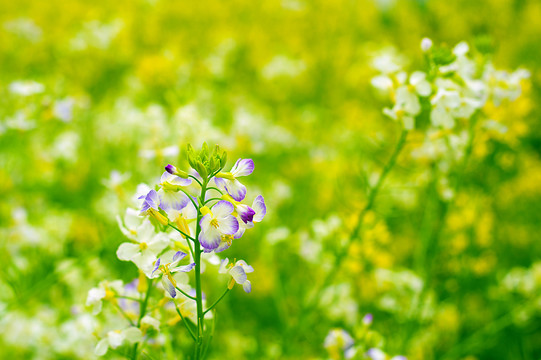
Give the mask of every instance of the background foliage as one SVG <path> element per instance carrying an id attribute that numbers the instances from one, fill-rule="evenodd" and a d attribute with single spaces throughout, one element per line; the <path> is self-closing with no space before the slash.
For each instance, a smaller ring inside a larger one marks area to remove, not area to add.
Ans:
<path id="1" fill-rule="evenodd" d="M 253 291 L 249 296 L 237 288 L 220 306 L 220 312 L 210 358 L 265 359 L 328 358 L 322 342 L 330 329 L 338 326 L 353 332 L 366 312 L 375 314 L 372 328 L 380 335 L 389 354 L 403 354 L 412 359 L 537 359 L 541 357 L 541 241 L 541 170 L 540 73 L 541 3 L 535 0 L 455 1 L 209 1 L 205 2 L 129 1 L 1 1 L 0 5 L 0 326 L 0 358 L 92 359 L 96 338 L 94 322 L 84 305 L 87 291 L 105 278 L 130 281 L 138 275 L 134 265 L 117 260 L 114 252 L 124 239 L 114 218 L 123 213 L 139 182 L 153 183 L 167 163 L 185 165 L 185 144 L 218 143 L 229 152 L 230 165 L 238 157 L 253 157 L 257 169 L 245 183 L 265 195 L 268 219 L 228 251 L 227 257 L 247 258 L 256 270 L 252 275 Z M 381 109 L 389 104 L 370 87 L 370 78 L 378 73 L 370 66 L 374 54 L 392 45 L 416 69 L 424 62 L 418 43 L 424 37 L 452 46 L 462 40 L 490 48 L 494 64 L 507 70 L 523 66 L 533 73 L 519 100 L 492 110 L 491 115 L 509 128 L 505 136 L 476 137 L 468 166 L 452 176 L 460 183 L 452 199 L 442 199 L 433 163 L 411 155 L 423 142 L 423 129 L 414 131 L 361 227 L 360 236 L 312 310 L 303 311 L 332 264 L 338 244 L 348 237 L 367 199 L 366 190 L 389 156 L 400 135 L 396 124 L 383 116 Z M 44 85 L 44 91 L 22 97 L 9 86 L 18 80 L 32 80 Z M 168 343 L 180 349 L 188 343 L 182 325 L 175 325 Z M 204 278 L 210 297 L 221 280 L 209 271 Z M 167 347 L 156 358 L 184 356 Z"/>

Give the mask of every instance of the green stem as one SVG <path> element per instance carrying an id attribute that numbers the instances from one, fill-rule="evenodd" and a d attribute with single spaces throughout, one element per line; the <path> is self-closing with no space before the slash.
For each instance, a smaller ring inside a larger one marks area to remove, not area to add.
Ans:
<path id="1" fill-rule="evenodd" d="M 207 190 L 214 190 L 218 192 L 223 195 L 223 192 L 219 189 L 215 187 L 208 187 Z"/>
<path id="2" fill-rule="evenodd" d="M 195 359 L 197 360 L 201 359 L 201 352 L 203 341 L 203 335 L 204 317 L 202 299 L 201 274 L 201 245 L 198 240 L 194 242 L 195 248 L 194 252 L 195 258 L 194 260 L 196 264 L 195 269 L 196 296 L 197 310 L 197 333 L 195 351 Z M 199 239 L 199 235 L 201 230 L 200 224 L 201 216 L 202 215 L 199 206 L 198 208 L 196 230 L 196 239 Z M 204 204 L 204 202 L 206 191 L 206 187 L 208 183 L 208 178 L 203 183 L 201 187 L 200 204 Z"/>
<path id="3" fill-rule="evenodd" d="M 148 282 L 148 289 L 140 308 L 140 314 L 137 323 L 137 327 L 140 328 L 142 318 L 146 315 L 147 305 L 148 307 L 148 302 L 152 288 L 153 279 L 149 279 Z M 139 343 L 135 343 L 133 348 L 132 355 L 132 360 L 136 360 L 138 355 L 137 350 Z"/>
<path id="4" fill-rule="evenodd" d="M 357 238 L 365 216 L 373 207 L 375 200 L 384 181 L 390 171 L 396 163 L 396 161 L 406 142 L 408 131 L 404 129 L 401 134 L 400 138 L 391 156 L 383 169 L 375 186 L 370 191 L 366 205 L 360 213 L 357 222 L 350 235 L 348 242 L 337 255 L 330 272 L 327 273 L 321 289 L 327 286 L 334 277 L 340 266 L 342 259 L 348 254 L 350 246 L 354 243 L 355 239 Z"/>
<path id="5" fill-rule="evenodd" d="M 131 326 L 135 326 L 135 324 L 133 322 L 125 312 L 116 301 L 113 300 L 114 305 L 130 324 Z"/>
<path id="6" fill-rule="evenodd" d="M 207 309 L 204 312 L 204 314 L 211 310 L 225 297 L 230 290 L 229 288 L 226 288 L 225 292 Z"/>
<path id="7" fill-rule="evenodd" d="M 177 302 L 174 302 L 176 309 L 177 312 L 184 324 L 186 328 L 190 334 L 194 341 L 197 341 L 195 335 L 189 326 L 187 322 L 183 316 L 181 312 L 176 303 Z"/>
<path id="8" fill-rule="evenodd" d="M 399 139 L 391 156 L 385 165 L 375 186 L 370 190 L 367 203 L 360 213 L 356 224 L 350 234 L 348 243 L 338 252 L 331 268 L 320 285 L 316 289 L 314 296 L 312 296 L 307 305 L 301 310 L 301 314 L 297 322 L 297 326 L 302 324 L 307 325 L 307 322 L 304 321 L 305 316 L 310 313 L 316 307 L 320 292 L 329 285 L 334 278 L 340 267 L 343 258 L 348 254 L 350 246 L 354 243 L 359 233 L 365 216 L 372 208 L 379 191 L 383 183 L 390 171 L 394 166 L 406 142 L 408 131 L 409 130 L 403 129 Z M 301 333 L 299 330 L 297 333 Z"/>
<path id="9" fill-rule="evenodd" d="M 181 188 L 178 189 L 183 192 L 189 199 L 192 203 L 196 209 L 198 209 L 198 205 L 195 202 L 191 195 L 183 189 Z"/>
<path id="10" fill-rule="evenodd" d="M 223 199 L 221 198 L 211 198 L 207 200 L 204 202 L 204 204 L 205 206 L 208 202 L 213 201 L 219 201 Z"/>
<path id="11" fill-rule="evenodd" d="M 133 301 L 141 302 L 141 299 L 139 299 L 132 297 L 120 295 L 116 295 L 117 298 L 121 298 Z"/>
<path id="12" fill-rule="evenodd" d="M 177 290 L 190 299 L 195 300 L 197 300 L 196 297 L 194 297 L 188 294 L 182 290 L 180 288 L 176 287 Z"/>
<path id="13" fill-rule="evenodd" d="M 197 177 L 190 175 L 189 174 L 189 178 L 191 178 L 195 180 L 201 187 L 202 185 L 202 184 Z"/>
<path id="14" fill-rule="evenodd" d="M 187 238 L 192 239 L 190 240 L 195 241 L 195 239 L 182 231 L 175 226 L 170 223 L 168 225 L 180 233 Z"/>

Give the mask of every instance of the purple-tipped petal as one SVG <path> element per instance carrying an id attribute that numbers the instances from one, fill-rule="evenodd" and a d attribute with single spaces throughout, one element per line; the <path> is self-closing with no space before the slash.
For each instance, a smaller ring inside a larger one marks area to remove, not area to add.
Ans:
<path id="1" fill-rule="evenodd" d="M 253 172 L 254 168 L 254 163 L 252 159 L 238 159 L 231 171 L 232 175 L 235 177 L 247 176 L 251 174 Z"/>
<path id="2" fill-rule="evenodd" d="M 228 249 L 231 245 L 231 243 L 230 242 L 222 241 L 218 247 L 214 250 L 216 254 L 217 253 L 218 253 Z"/>
<path id="3" fill-rule="evenodd" d="M 224 200 L 219 200 L 212 208 L 212 212 L 215 218 L 222 218 L 226 217 L 232 213 L 235 209 L 233 205 L 229 202 Z"/>
<path id="4" fill-rule="evenodd" d="M 176 290 L 174 286 L 168 278 L 167 276 L 163 276 L 162 279 L 162 284 L 165 290 L 169 293 L 172 298 L 175 298 L 176 296 Z"/>
<path id="5" fill-rule="evenodd" d="M 253 218 L 256 213 L 253 209 L 246 205 L 242 204 L 238 205 L 237 206 L 237 212 L 243 222 L 246 224 L 253 221 Z"/>
<path id="6" fill-rule="evenodd" d="M 266 205 L 264 201 L 264 199 L 262 195 L 258 195 L 254 200 L 252 207 L 255 212 L 253 219 L 254 222 L 261 222 L 265 216 L 267 211 Z"/>
<path id="7" fill-rule="evenodd" d="M 159 211 L 159 204 L 160 204 L 158 195 L 156 191 L 152 189 L 145 195 L 142 206 L 141 211 L 141 213 L 145 213 L 147 211 L 152 208 L 153 209 L 157 211 Z"/>
<path id="8" fill-rule="evenodd" d="M 173 262 L 177 262 L 183 259 L 187 254 L 181 251 L 177 251 L 174 255 L 172 261 Z"/>
<path id="9" fill-rule="evenodd" d="M 235 234 L 234 237 L 236 239 L 238 239 L 242 237 L 246 229 L 241 227 Z"/>
<path id="10" fill-rule="evenodd" d="M 232 268 L 231 268 L 229 272 L 230 274 L 234 279 L 237 283 L 242 284 L 246 281 L 247 281 L 247 276 L 245 271 L 242 266 L 237 265 Z"/>
<path id="11" fill-rule="evenodd" d="M 152 270 L 151 276 L 154 276 L 155 271 L 157 271 L 159 269 L 160 265 L 160 263 L 161 259 L 159 258 L 158 258 L 155 264 L 153 271 Z"/>
<path id="12" fill-rule="evenodd" d="M 172 273 L 175 272 L 188 272 L 192 270 L 195 266 L 195 263 L 191 263 L 191 264 L 176 267 L 170 270 Z"/>
<path id="13" fill-rule="evenodd" d="M 251 282 L 248 280 L 247 280 L 242 284 L 243 286 L 243 288 L 246 293 L 250 293 L 251 291 Z"/>
<path id="14" fill-rule="evenodd" d="M 231 235 L 235 234 L 238 230 L 239 228 L 239 224 L 237 219 L 233 215 L 229 215 L 219 221 L 219 231 L 223 234 L 227 235 Z"/>
<path id="15" fill-rule="evenodd" d="M 221 241 L 221 236 L 220 232 L 216 229 L 214 227 L 210 226 L 207 231 L 202 231 L 199 235 L 199 239 L 198 239 L 201 245 L 206 250 L 212 250 L 216 249 L 219 245 Z"/>
<path id="16" fill-rule="evenodd" d="M 225 186 L 226 190 L 231 197 L 235 200 L 240 202 L 240 201 L 244 200 L 245 196 L 246 196 L 247 190 L 245 186 L 237 180 L 236 179 L 234 180 L 226 180 L 226 184 Z"/>

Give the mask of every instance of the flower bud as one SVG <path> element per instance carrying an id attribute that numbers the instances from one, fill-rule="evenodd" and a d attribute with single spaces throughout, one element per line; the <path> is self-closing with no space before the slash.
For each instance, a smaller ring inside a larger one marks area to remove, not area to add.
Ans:
<path id="1" fill-rule="evenodd" d="M 225 151 L 224 150 L 220 157 L 220 167 L 223 168 L 224 168 L 227 162 L 227 152 Z"/>
<path id="2" fill-rule="evenodd" d="M 201 160 L 198 160 L 195 164 L 195 169 L 203 179 L 207 178 L 208 174 L 207 170 L 205 166 Z"/>
<path id="3" fill-rule="evenodd" d="M 188 178 L 189 174 L 181 170 L 170 164 L 168 164 L 165 168 L 165 170 L 169 173 L 173 175 L 178 176 L 182 178 Z"/>
<path id="4" fill-rule="evenodd" d="M 196 163 L 196 155 L 194 150 L 190 143 L 187 146 L 187 155 L 188 161 L 191 167 L 195 169 Z"/>

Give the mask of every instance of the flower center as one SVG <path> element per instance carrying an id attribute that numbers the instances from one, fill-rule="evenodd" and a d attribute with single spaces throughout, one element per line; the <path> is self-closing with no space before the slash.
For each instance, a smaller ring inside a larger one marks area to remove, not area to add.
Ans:
<path id="1" fill-rule="evenodd" d="M 212 227 L 218 228 L 219 226 L 218 220 L 215 218 L 210 221 L 210 225 L 214 226 Z"/>
<path id="2" fill-rule="evenodd" d="M 145 250 L 149 247 L 148 246 L 145 242 L 141 242 L 139 246 L 141 250 Z"/>

